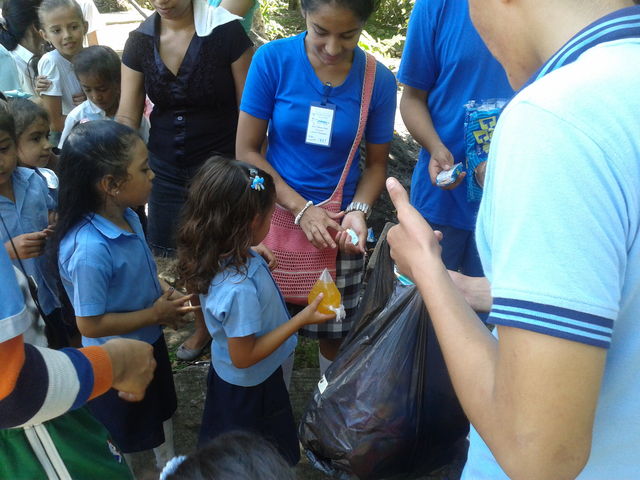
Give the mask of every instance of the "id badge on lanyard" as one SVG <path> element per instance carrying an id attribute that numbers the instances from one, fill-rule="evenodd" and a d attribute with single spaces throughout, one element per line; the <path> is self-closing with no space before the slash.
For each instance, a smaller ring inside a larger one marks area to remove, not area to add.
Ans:
<path id="1" fill-rule="evenodd" d="M 336 108 L 335 105 L 328 103 L 328 98 L 331 88 L 331 84 L 327 82 L 325 85 L 324 93 L 322 102 L 311 102 L 309 113 L 305 142 L 308 144 L 326 147 L 330 147 Z"/>

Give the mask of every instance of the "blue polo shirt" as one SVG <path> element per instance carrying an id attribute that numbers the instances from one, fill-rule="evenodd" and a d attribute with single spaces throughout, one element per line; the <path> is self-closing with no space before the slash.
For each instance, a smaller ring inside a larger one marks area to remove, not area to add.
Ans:
<path id="1" fill-rule="evenodd" d="M 306 31 L 296 36 L 270 42 L 260 47 L 254 56 L 247 76 L 240 109 L 254 117 L 269 121 L 268 144 L 266 158 L 289 186 L 306 199 L 318 203 L 330 197 L 339 181 L 356 134 L 358 126 L 365 67 L 365 52 L 359 48 L 355 48 L 352 66 L 345 80 L 340 86 L 326 87 L 317 76 L 306 54 L 304 43 Z M 378 62 L 364 137 L 367 143 L 384 144 L 392 140 L 396 106 L 396 81 L 394 76 L 385 66 Z M 325 102 L 335 109 L 330 147 L 307 144 L 306 137 L 310 108 L 313 102 Z M 342 208 L 346 207 L 353 199 L 360 176 L 360 152 L 357 151 L 345 183 Z"/>
<path id="2" fill-rule="evenodd" d="M 2 300 L 0 303 L 0 343 L 9 340 L 21 334 L 27 330 L 30 324 L 30 319 L 26 309 L 23 295 L 18 285 L 12 265 L 8 255 L 4 249 L 0 249 L 0 281 L 2 285 Z"/>
<path id="3" fill-rule="evenodd" d="M 0 212 L 8 230 L 8 234 L 4 227 L 0 227 L 0 240 L 3 244 L 10 239 L 23 234 L 41 231 L 49 225 L 48 212 L 55 209 L 55 203 L 49 194 L 48 188 L 45 182 L 34 170 L 29 168 L 17 167 L 12 174 L 12 182 L 14 193 L 15 203 L 9 199 L 0 195 Z M 38 287 L 38 299 L 45 314 L 49 314 L 55 309 L 60 307 L 52 264 L 47 255 L 42 255 L 35 258 L 23 259 L 22 263 L 28 275 L 33 277 Z M 17 259 L 13 264 L 20 269 Z"/>
<path id="4" fill-rule="evenodd" d="M 240 369 L 234 366 L 229 355 L 228 338 L 244 337 L 250 335 L 261 336 L 273 330 L 290 319 L 289 315 L 283 298 L 272 277 L 267 264 L 259 255 L 252 251 L 246 269 L 246 274 L 236 272 L 234 268 L 221 271 L 212 279 L 209 290 L 206 295 L 200 295 L 201 303 L 207 327 L 213 339 L 211 348 L 212 364 L 219 377 L 231 384 L 248 387 L 258 385 L 269 377 L 294 352 L 297 342 L 297 335 L 293 335 L 269 356 L 251 367 Z"/>
<path id="5" fill-rule="evenodd" d="M 76 316 L 84 317 L 102 315 L 106 313 L 121 313 L 137 311 L 150 307 L 162 293 L 154 260 L 145 240 L 143 230 L 137 215 L 130 209 L 126 209 L 123 215 L 134 232 L 127 232 L 100 215 L 96 214 L 88 215 L 71 229 L 64 237 L 60 243 L 58 260 L 62 282 L 75 310 Z M 158 325 L 151 325 L 123 335 L 97 338 L 83 337 L 83 346 L 103 344 L 111 338 L 123 337 L 154 343 L 162 333 L 162 328 Z"/>

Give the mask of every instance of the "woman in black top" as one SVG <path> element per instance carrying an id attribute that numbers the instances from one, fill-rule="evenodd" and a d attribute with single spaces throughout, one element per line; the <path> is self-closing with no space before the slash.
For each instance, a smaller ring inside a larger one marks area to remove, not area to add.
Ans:
<path id="1" fill-rule="evenodd" d="M 176 223 L 186 196 L 188 183 L 204 160 L 213 154 L 233 157 L 240 99 L 246 76 L 253 52 L 252 44 L 238 20 L 224 20 L 204 37 L 197 34 L 192 0 L 152 0 L 156 12 L 131 33 L 125 47 L 123 56 L 121 101 L 116 120 L 131 126 L 139 124 L 147 94 L 154 106 L 150 118 L 151 126 L 149 144 L 150 165 L 156 175 L 149 203 L 148 240 L 156 254 L 174 255 Z"/>

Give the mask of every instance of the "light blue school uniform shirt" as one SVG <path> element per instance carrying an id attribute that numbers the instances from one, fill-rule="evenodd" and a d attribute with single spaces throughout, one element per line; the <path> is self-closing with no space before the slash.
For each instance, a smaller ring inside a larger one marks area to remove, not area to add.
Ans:
<path id="1" fill-rule="evenodd" d="M 3 247 L 0 251 L 0 281 L 2 285 L 2 300 L 0 303 L 0 342 L 4 342 L 13 338 L 23 333 L 29 328 L 31 321 L 26 308 L 23 294 L 20 289 L 15 276 L 14 270 L 6 250 Z"/>
<path id="2" fill-rule="evenodd" d="M 465 133 L 464 128 L 465 110 L 464 105 L 472 100 L 478 101 L 499 98 L 509 98 L 514 94 L 502 67 L 488 50 L 470 20 L 467 0 L 416 0 L 409 22 L 407 36 L 398 73 L 398 79 L 401 83 L 428 92 L 427 104 L 436 130 L 442 141 L 454 157 L 454 163 L 465 162 Z M 470 231 L 474 230 L 479 203 L 467 201 L 467 181 L 473 177 L 469 174 L 458 187 L 452 190 L 444 190 L 431 184 L 428 168 L 430 153 L 421 148 L 413 174 L 410 195 L 411 204 L 430 222 Z"/>
<path id="3" fill-rule="evenodd" d="M 493 300 L 489 323 L 514 327 L 607 349 L 606 361 L 595 416 L 590 457 L 579 480 L 634 479 L 640 470 L 640 377 L 637 372 L 640 364 L 640 134 L 640 88 L 640 39 L 601 43 L 582 54 L 575 62 L 550 73 L 520 92 L 503 112 L 494 135 L 476 233 L 478 248 L 487 277 L 491 281 Z M 495 480 L 508 479 L 475 429 L 471 429 L 468 460 L 462 478 L 466 480 Z"/>
<path id="4" fill-rule="evenodd" d="M 106 313 L 121 313 L 137 311 L 150 307 L 163 294 L 158 280 L 156 266 L 146 242 L 138 216 L 130 209 L 126 209 L 123 216 L 134 231 L 133 233 L 123 230 L 102 216 L 94 213 L 86 216 L 67 233 L 60 243 L 58 258 L 61 278 L 65 289 L 74 307 L 76 316 L 84 317 L 102 315 Z M 158 325 L 152 325 L 122 335 L 96 338 L 82 337 L 83 346 L 100 345 L 111 339 L 120 337 L 140 340 L 152 344 L 161 336 L 162 328 Z"/>
<path id="5" fill-rule="evenodd" d="M 290 317 L 283 298 L 275 283 L 267 264 L 261 256 L 253 251 L 246 266 L 246 272 L 237 272 L 231 268 L 218 273 L 212 280 L 207 294 L 200 297 L 206 324 L 212 337 L 211 354 L 213 367 L 220 378 L 231 384 L 246 387 L 258 385 L 267 379 L 294 352 L 297 342 L 297 335 L 291 336 L 269 356 L 252 366 L 242 369 L 233 366 L 229 353 L 227 338 L 244 337 L 251 335 L 262 336 L 288 321 Z"/>
<path id="6" fill-rule="evenodd" d="M 12 182 L 14 193 L 15 203 L 0 194 L 0 212 L 8 230 L 8 234 L 4 227 L 0 225 L 0 240 L 3 244 L 11 238 L 27 233 L 38 232 L 46 228 L 49 224 L 48 213 L 56 208 L 55 202 L 49 193 L 47 183 L 31 168 L 17 167 L 12 174 Z M 38 298 L 43 311 L 47 315 L 60 306 L 58 291 L 53 273 L 52 261 L 46 253 L 36 258 L 22 259 L 26 274 L 33 277 L 38 287 Z M 19 261 L 15 260 L 14 265 L 20 269 Z"/>
<path id="7" fill-rule="evenodd" d="M 342 85 L 326 88 L 316 75 L 306 53 L 304 43 L 306 31 L 296 36 L 270 42 L 260 47 L 254 56 L 248 74 L 240 109 L 252 116 L 269 121 L 269 139 L 266 158 L 289 186 L 306 199 L 318 203 L 329 198 L 337 185 L 346 162 L 357 131 L 365 67 L 365 53 L 359 48 L 355 49 L 352 67 Z M 366 141 L 375 144 L 382 144 L 392 141 L 395 115 L 396 99 L 396 83 L 394 75 L 385 67 L 378 62 L 366 129 L 364 135 Z M 326 99 L 328 104 L 335 106 L 330 148 L 305 143 L 311 102 L 321 102 Z M 352 201 L 360 176 L 359 158 L 361 154 L 357 151 L 344 186 L 343 209 Z"/>

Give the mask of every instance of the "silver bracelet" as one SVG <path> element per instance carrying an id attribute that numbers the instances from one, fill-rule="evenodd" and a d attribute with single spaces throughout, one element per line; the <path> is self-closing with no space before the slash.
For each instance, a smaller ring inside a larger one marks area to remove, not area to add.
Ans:
<path id="1" fill-rule="evenodd" d="M 347 207 L 344 212 L 347 213 L 354 211 L 360 211 L 364 213 L 365 217 L 367 220 L 371 212 L 371 207 L 369 204 L 362 202 L 351 202 Z"/>
<path id="2" fill-rule="evenodd" d="M 308 201 L 305 205 L 300 211 L 295 218 L 294 223 L 295 225 L 299 225 L 302 217 L 306 211 L 309 207 L 313 206 L 313 202 L 312 201 Z"/>

